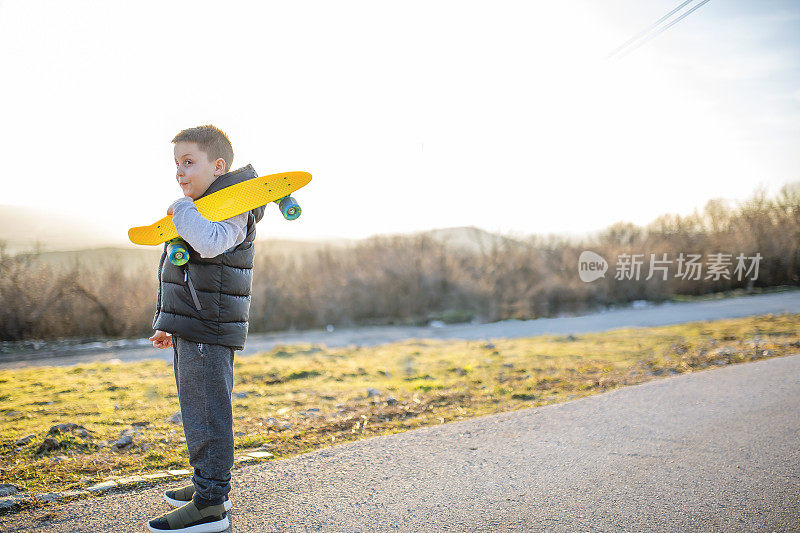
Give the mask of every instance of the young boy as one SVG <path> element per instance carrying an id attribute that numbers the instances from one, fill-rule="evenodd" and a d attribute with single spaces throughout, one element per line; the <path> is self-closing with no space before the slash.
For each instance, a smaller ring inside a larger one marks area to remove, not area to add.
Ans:
<path id="1" fill-rule="evenodd" d="M 192 485 L 165 493 L 165 501 L 177 509 L 147 523 L 151 532 L 220 532 L 230 527 L 226 512 L 232 507 L 228 497 L 234 453 L 231 400 L 234 350 L 242 350 L 247 333 L 254 252 L 255 225 L 263 216 L 264 206 L 220 222 L 209 222 L 198 213 L 193 201 L 239 182 L 258 176 L 251 165 L 229 173 L 234 154 L 226 134 L 213 126 L 208 125 L 181 131 L 173 140 L 177 180 L 185 196 L 172 204 L 168 210 L 179 234 L 188 245 L 190 259 L 185 265 L 175 266 L 166 259 L 166 244 L 158 269 L 159 285 L 152 343 L 157 348 L 173 348 L 175 377 L 190 463 L 194 469 Z"/>

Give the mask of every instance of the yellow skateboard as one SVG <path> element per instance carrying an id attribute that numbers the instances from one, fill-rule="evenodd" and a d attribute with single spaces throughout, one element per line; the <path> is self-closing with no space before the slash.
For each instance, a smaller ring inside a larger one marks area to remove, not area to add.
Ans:
<path id="1" fill-rule="evenodd" d="M 200 214 L 209 221 L 220 221 L 273 202 L 278 203 L 282 214 L 287 220 L 293 220 L 300 216 L 301 210 L 296 201 L 289 195 L 310 182 L 311 177 L 310 173 L 297 171 L 280 173 L 251 179 L 225 188 L 199 199 L 195 203 Z M 129 239 L 135 244 L 148 245 L 157 245 L 179 237 L 170 214 L 160 220 L 148 226 L 134 227 L 128 230 Z"/>

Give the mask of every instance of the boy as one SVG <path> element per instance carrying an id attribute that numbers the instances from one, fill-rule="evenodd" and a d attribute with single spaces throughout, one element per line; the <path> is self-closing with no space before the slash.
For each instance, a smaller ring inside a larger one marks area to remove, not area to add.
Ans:
<path id="1" fill-rule="evenodd" d="M 166 245 L 159 264 L 159 288 L 153 328 L 157 331 L 150 339 L 156 348 L 173 348 L 175 377 L 190 463 L 194 469 L 192 485 L 163 494 L 168 503 L 177 509 L 149 522 L 148 526 L 151 532 L 220 532 L 230 527 L 226 512 L 232 507 L 228 497 L 234 453 L 231 400 L 234 350 L 242 350 L 247 334 L 254 249 L 255 225 L 263 216 L 264 206 L 220 222 L 209 222 L 198 213 L 193 201 L 234 184 L 257 176 L 251 165 L 229 173 L 234 151 L 227 136 L 213 125 L 182 130 L 173 140 L 177 180 L 185 196 L 172 204 L 168 210 L 179 234 L 188 245 L 190 260 L 184 266 L 175 266 L 166 259 Z"/>

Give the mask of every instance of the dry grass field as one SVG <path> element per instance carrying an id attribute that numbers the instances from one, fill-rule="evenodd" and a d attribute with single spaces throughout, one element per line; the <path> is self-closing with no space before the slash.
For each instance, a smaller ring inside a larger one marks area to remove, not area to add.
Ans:
<path id="1" fill-rule="evenodd" d="M 769 315 L 759 317 L 570 336 L 547 336 L 487 342 L 413 340 L 375 347 L 329 349 L 322 346 L 286 346 L 235 361 L 233 402 L 235 442 L 239 452 L 260 448 L 280 458 L 356 439 L 500 412 L 561 402 L 652 379 L 800 352 L 800 315 Z M 104 479 L 189 467 L 181 426 L 167 420 L 179 410 L 171 364 L 159 360 L 133 363 L 99 363 L 66 367 L 31 368 L 0 371 L 0 483 L 13 483 L 33 493 L 86 487 Z"/>

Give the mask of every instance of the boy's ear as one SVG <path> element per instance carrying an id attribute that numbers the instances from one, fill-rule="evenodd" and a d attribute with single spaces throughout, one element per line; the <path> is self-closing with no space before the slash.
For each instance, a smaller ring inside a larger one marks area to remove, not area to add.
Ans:
<path id="1" fill-rule="evenodd" d="M 222 158 L 218 158 L 215 162 L 215 169 L 214 174 L 215 176 L 219 176 L 225 173 L 226 163 L 224 159 Z"/>

